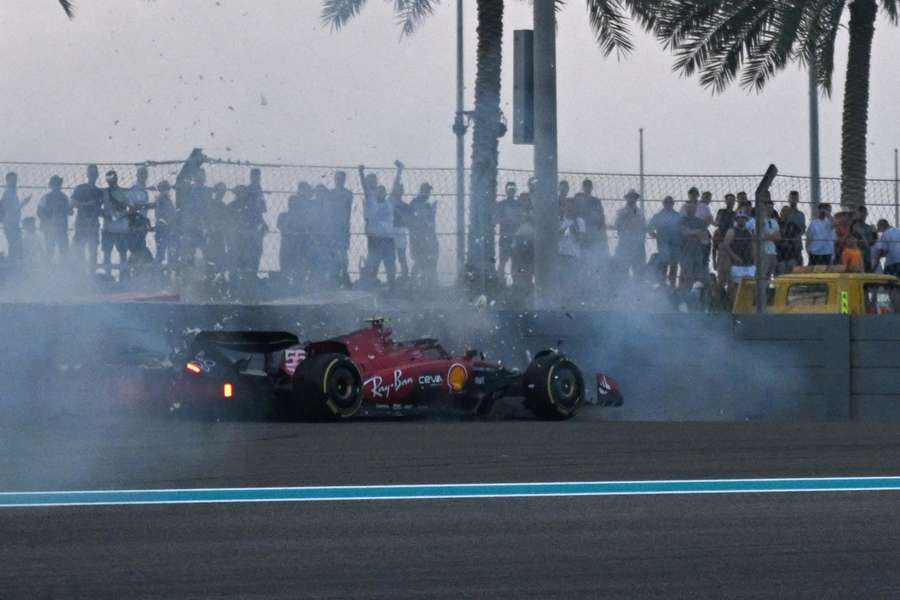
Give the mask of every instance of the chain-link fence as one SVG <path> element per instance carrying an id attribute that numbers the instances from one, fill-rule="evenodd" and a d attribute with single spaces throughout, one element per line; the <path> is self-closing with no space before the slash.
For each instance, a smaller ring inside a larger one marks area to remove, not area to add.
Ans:
<path id="1" fill-rule="evenodd" d="M 268 227 L 260 267 L 262 271 L 279 271 L 279 235 L 276 217 L 286 210 L 289 196 L 295 193 L 299 182 L 332 187 L 336 170 L 346 171 L 349 188 L 354 192 L 351 222 L 351 242 L 348 262 L 351 274 L 356 274 L 366 255 L 362 198 L 355 165 L 342 167 L 318 165 L 266 164 L 212 160 L 205 164 L 208 186 L 221 182 L 230 188 L 248 182 L 250 168 L 261 168 L 267 207 L 265 220 Z M 562 172 L 559 179 L 569 181 L 573 193 L 578 191 L 583 180 L 591 179 L 595 196 L 602 200 L 608 223 L 614 223 L 616 213 L 625 203 L 624 194 L 631 189 L 643 192 L 642 206 L 648 219 L 661 209 L 664 196 L 671 196 L 679 203 L 686 199 L 688 189 L 692 187 L 711 192 L 713 197 L 712 212 L 722 207 L 724 194 L 746 191 L 752 200 L 760 175 L 681 175 Z M 436 230 L 439 246 L 438 272 L 442 283 L 456 280 L 459 248 L 457 242 L 456 169 L 430 168 L 406 168 L 403 179 L 407 200 L 415 194 L 422 183 L 430 182 L 436 202 Z M 13 171 L 18 173 L 20 199 L 32 194 L 32 201 L 22 209 L 22 217 L 35 216 L 40 197 L 47 192 L 49 179 L 54 175 L 62 176 L 66 193 L 85 180 L 86 163 L 0 162 L 2 173 Z M 868 180 L 867 201 L 871 224 L 883 218 L 896 225 L 898 209 L 895 193 L 897 182 L 887 179 Z M 147 166 L 151 186 L 164 179 L 173 184 L 183 161 L 149 161 L 142 164 L 116 163 L 99 164 L 101 176 L 107 169 L 117 169 L 121 186 L 127 188 L 134 183 L 137 166 Z M 779 175 L 770 189 L 777 206 L 785 203 L 791 190 L 799 191 L 803 211 L 810 217 L 811 180 L 806 177 Z M 520 190 L 525 190 L 531 173 L 523 170 L 501 169 L 498 176 L 500 194 L 506 182 L 513 181 Z M 824 177 L 821 181 L 821 201 L 838 204 L 840 196 L 840 179 Z M 393 167 L 366 168 L 377 176 L 389 189 L 395 172 Z M 612 229 L 609 233 L 611 251 L 616 251 L 616 232 Z M 655 242 L 648 239 L 648 253 L 653 253 Z M 5 238 L 0 244 L 0 251 L 6 252 Z M 153 239 L 147 239 L 153 252 Z M 464 222 L 468 222 L 467 203 Z"/>

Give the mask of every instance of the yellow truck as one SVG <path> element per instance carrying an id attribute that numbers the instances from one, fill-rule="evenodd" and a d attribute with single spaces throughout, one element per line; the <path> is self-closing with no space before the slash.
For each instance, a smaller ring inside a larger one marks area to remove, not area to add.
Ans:
<path id="1" fill-rule="evenodd" d="M 822 269 L 817 267 L 799 269 L 792 273 L 775 277 L 768 285 L 766 314 L 830 314 L 875 315 L 900 313 L 900 278 L 881 274 L 840 272 L 839 268 Z M 733 308 L 734 314 L 748 314 L 756 312 L 755 292 L 756 279 L 746 278 L 739 283 Z"/>

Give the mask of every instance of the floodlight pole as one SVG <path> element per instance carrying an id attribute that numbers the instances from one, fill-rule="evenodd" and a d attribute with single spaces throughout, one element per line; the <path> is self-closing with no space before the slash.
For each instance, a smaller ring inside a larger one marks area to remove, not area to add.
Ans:
<path id="1" fill-rule="evenodd" d="M 819 119 L 818 88 L 816 74 L 816 63 L 814 55 L 809 61 L 808 67 L 809 101 L 809 141 L 810 163 L 810 190 L 811 214 L 815 216 L 821 197 L 820 161 L 819 142 Z"/>
<path id="2" fill-rule="evenodd" d="M 464 273 L 466 252 L 465 247 L 465 140 L 466 128 L 464 120 L 464 68 L 463 25 L 463 0 L 457 0 L 456 63 L 456 116 L 453 129 L 456 136 L 456 246 L 457 280 L 461 281 Z"/>
<path id="3" fill-rule="evenodd" d="M 536 179 L 535 220 L 535 303 L 543 307 L 554 301 L 556 287 L 556 272 L 555 268 L 558 236 L 558 160 L 557 121 L 556 54 L 556 3 L 550 0 L 535 0 L 533 4 L 534 36 L 533 48 L 534 66 L 534 170 Z"/>
<path id="4" fill-rule="evenodd" d="M 898 162 L 898 150 L 896 147 L 894 150 L 894 221 L 894 227 L 900 227 L 900 162 Z"/>
<path id="5" fill-rule="evenodd" d="M 764 233 L 769 216 L 766 212 L 764 202 L 767 198 L 770 187 L 779 170 L 774 164 L 770 164 L 755 192 L 755 253 L 756 271 L 755 275 L 756 289 L 756 314 L 763 314 L 766 308 L 768 277 L 764 277 L 761 271 L 762 259 L 764 252 Z"/>
<path id="6" fill-rule="evenodd" d="M 642 215 L 646 219 L 645 204 L 645 182 L 644 159 L 644 132 L 643 128 L 639 128 L 639 183 L 640 205 Z"/>

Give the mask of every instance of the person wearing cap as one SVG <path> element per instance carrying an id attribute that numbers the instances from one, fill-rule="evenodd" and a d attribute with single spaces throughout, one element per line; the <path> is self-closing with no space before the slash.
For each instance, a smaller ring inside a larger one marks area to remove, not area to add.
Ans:
<path id="1" fill-rule="evenodd" d="M 117 171 L 111 170 L 104 175 L 108 186 L 103 191 L 102 209 L 103 217 L 101 244 L 103 255 L 103 269 L 108 276 L 112 276 L 112 250 L 116 250 L 120 267 L 120 277 L 126 274 L 123 268 L 127 262 L 130 229 L 128 212 L 129 202 L 127 192 L 118 185 Z"/>
<path id="2" fill-rule="evenodd" d="M 99 178 L 99 171 L 97 165 L 89 164 L 86 171 L 87 181 L 76 186 L 72 194 L 71 201 L 76 210 L 75 223 L 75 229 L 72 244 L 77 260 L 86 262 L 89 274 L 94 275 L 97 265 L 97 256 L 100 239 L 100 220 L 103 197 L 103 191 L 95 184 Z"/>
<path id="3" fill-rule="evenodd" d="M 659 272 L 661 285 L 667 283 L 674 288 L 677 284 L 678 265 L 680 260 L 682 239 L 681 234 L 681 215 L 674 208 L 674 199 L 670 196 L 666 196 L 663 200 L 663 209 L 654 215 L 648 224 L 648 234 L 657 241 L 657 265 Z"/>
<path id="4" fill-rule="evenodd" d="M 745 209 L 741 209 L 736 212 L 733 227 L 727 231 L 720 247 L 720 251 L 727 259 L 730 266 L 730 275 L 727 286 L 729 300 L 733 303 L 738 281 L 745 277 L 754 278 L 756 273 L 755 260 L 755 249 L 753 236 L 746 226 L 750 216 L 749 212 Z"/>
<path id="5" fill-rule="evenodd" d="M 171 196 L 171 184 L 166 180 L 162 180 L 156 185 L 157 193 L 154 199 L 156 223 L 154 229 L 154 235 L 156 246 L 156 255 L 155 259 L 158 264 L 169 264 L 173 258 L 173 232 L 176 220 L 176 208 Z"/>
<path id="6" fill-rule="evenodd" d="M 38 203 L 37 214 L 40 221 L 40 228 L 43 235 L 46 249 L 45 257 L 48 261 L 53 262 L 55 256 L 60 264 L 64 259 L 68 250 L 68 218 L 73 212 L 68 196 L 62 190 L 63 179 L 58 175 L 53 175 L 49 181 L 50 192 L 44 195 Z"/>
<path id="7" fill-rule="evenodd" d="M 616 252 L 615 256 L 622 273 L 627 277 L 630 269 L 632 277 L 638 278 L 646 262 L 645 240 L 646 226 L 645 220 L 637 203 L 640 196 L 633 188 L 625 194 L 626 206 L 619 210 L 616 217 L 615 226 L 618 236 Z"/>

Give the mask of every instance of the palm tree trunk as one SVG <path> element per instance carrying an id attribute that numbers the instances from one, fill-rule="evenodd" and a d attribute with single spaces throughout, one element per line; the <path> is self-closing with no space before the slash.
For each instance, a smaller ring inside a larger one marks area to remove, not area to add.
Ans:
<path id="1" fill-rule="evenodd" d="M 485 284 L 494 277 L 494 258 L 493 209 L 497 193 L 498 138 L 501 133 L 501 113 L 500 104 L 504 0 L 478 0 L 477 55 L 473 133 L 471 188 L 471 202 L 469 216 L 468 261 L 469 279 L 475 290 L 481 290 Z"/>
<path id="2" fill-rule="evenodd" d="M 849 26 L 849 52 L 844 93 L 841 166 L 842 183 L 841 188 L 841 202 L 843 206 L 865 204 L 867 158 L 867 130 L 871 52 L 877 8 L 876 0 L 853 0 L 849 6 L 850 17 Z"/>

